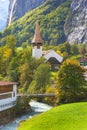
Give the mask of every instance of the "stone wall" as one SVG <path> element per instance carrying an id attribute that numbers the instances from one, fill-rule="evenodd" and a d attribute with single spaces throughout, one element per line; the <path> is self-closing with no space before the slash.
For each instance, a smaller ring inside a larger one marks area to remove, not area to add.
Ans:
<path id="1" fill-rule="evenodd" d="M 7 110 L 0 112 L 0 125 L 3 125 L 8 123 L 14 120 L 15 118 L 27 113 L 30 113 L 32 110 L 29 104 L 29 98 L 25 97 L 19 97 L 17 100 L 17 104 L 13 107 Z"/>
<path id="2" fill-rule="evenodd" d="M 0 112 L 0 125 L 2 125 L 8 123 L 14 119 L 14 114 L 12 114 L 12 112 L 13 108 L 10 108 L 10 109 Z"/>

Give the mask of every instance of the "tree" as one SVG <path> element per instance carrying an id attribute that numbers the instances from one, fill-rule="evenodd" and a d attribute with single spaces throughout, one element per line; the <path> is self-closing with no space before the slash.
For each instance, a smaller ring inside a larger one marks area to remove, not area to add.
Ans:
<path id="1" fill-rule="evenodd" d="M 69 54 L 71 54 L 71 47 L 69 43 L 65 42 L 64 44 L 60 44 L 59 47 L 59 51 L 60 49 L 61 53 L 66 52 Z"/>
<path id="2" fill-rule="evenodd" d="M 23 90 L 27 90 L 29 85 L 31 82 L 33 78 L 32 69 L 31 71 L 30 67 L 28 63 L 26 63 L 22 65 L 21 66 L 19 70 L 20 70 L 20 75 L 19 79 L 21 86 L 25 89 Z"/>
<path id="3" fill-rule="evenodd" d="M 9 63 L 8 72 L 8 76 L 9 80 L 14 82 L 18 82 L 19 78 L 19 64 L 18 57 L 12 57 L 11 61 Z"/>
<path id="4" fill-rule="evenodd" d="M 12 35 L 10 35 L 6 37 L 6 43 L 7 47 L 10 47 L 8 48 L 14 49 L 14 48 L 16 44 L 16 40 L 14 36 Z"/>
<path id="5" fill-rule="evenodd" d="M 5 77 L 7 73 L 8 65 L 9 67 L 9 62 L 11 58 L 9 57 L 11 57 L 11 53 L 12 53 L 11 49 L 6 47 L 7 46 L 4 46 L 0 47 L 0 73 Z"/>
<path id="6" fill-rule="evenodd" d="M 78 44 L 77 46 L 77 44 L 73 44 L 71 47 L 72 54 L 76 55 L 79 54 Z"/>
<path id="7" fill-rule="evenodd" d="M 39 91 L 42 90 L 40 91 L 45 91 L 45 88 L 48 83 L 49 83 L 50 79 L 50 70 L 48 65 L 46 64 L 41 64 L 37 69 L 35 73 L 34 77 L 36 81 L 36 87 Z"/>
<path id="8" fill-rule="evenodd" d="M 69 54 L 71 54 L 71 47 L 69 43 L 67 42 L 64 43 L 66 48 L 66 52 Z"/>
<path id="9" fill-rule="evenodd" d="M 22 44 L 22 48 L 27 48 L 28 46 L 28 42 L 23 42 Z"/>
<path id="10" fill-rule="evenodd" d="M 24 89 L 25 92 L 28 88 L 30 84 L 34 78 L 34 73 L 37 67 L 37 62 L 34 58 L 30 57 L 29 56 L 28 62 L 25 58 L 26 62 L 25 63 L 21 65 L 19 69 L 20 73 L 20 75 L 19 80 L 21 85 Z"/>
<path id="11" fill-rule="evenodd" d="M 60 90 L 66 94 L 67 92 L 69 97 L 69 95 L 73 97 L 71 98 L 75 98 L 77 95 L 81 87 L 82 88 L 85 84 L 86 83 L 84 74 L 85 70 L 79 66 L 79 65 L 76 61 L 72 60 L 66 60 L 62 65 L 60 69 L 59 68 L 58 77 L 58 83 Z"/>
<path id="12" fill-rule="evenodd" d="M 6 46 L 7 48 L 11 48 L 12 52 L 12 56 L 16 55 L 15 54 L 16 42 L 16 40 L 14 36 L 10 35 L 6 37 Z"/>
<path id="13" fill-rule="evenodd" d="M 85 46 L 81 49 L 80 53 L 84 56 L 86 54 L 86 50 Z"/>

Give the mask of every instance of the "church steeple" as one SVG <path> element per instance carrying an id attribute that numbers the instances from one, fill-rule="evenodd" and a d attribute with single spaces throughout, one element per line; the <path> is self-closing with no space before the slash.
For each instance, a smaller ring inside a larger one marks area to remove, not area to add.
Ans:
<path id="1" fill-rule="evenodd" d="M 32 41 L 33 44 L 37 44 L 38 43 L 42 44 L 43 42 L 42 37 L 41 39 L 40 28 L 39 23 L 37 19 L 36 26 L 34 37 Z"/>
<path id="2" fill-rule="evenodd" d="M 37 20 L 36 25 L 34 37 L 32 41 L 33 46 L 32 51 L 32 56 L 36 58 L 40 58 L 42 55 L 42 45 L 43 41 L 41 37 L 40 30 L 39 22 Z"/>

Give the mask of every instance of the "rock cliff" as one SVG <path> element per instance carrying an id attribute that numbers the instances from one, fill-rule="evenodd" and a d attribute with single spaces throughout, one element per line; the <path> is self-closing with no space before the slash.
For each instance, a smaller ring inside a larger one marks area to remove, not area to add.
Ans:
<path id="1" fill-rule="evenodd" d="M 29 11 L 30 10 L 31 10 L 39 6 L 44 2 L 46 1 L 44 0 L 10 0 L 9 10 L 9 14 L 7 22 L 9 26 L 13 20 L 14 21 L 18 19 L 24 15 L 25 15 L 25 13 Z"/>
<path id="2" fill-rule="evenodd" d="M 63 33 L 63 37 L 59 37 L 60 41 L 60 42 L 57 43 L 61 43 L 68 39 L 69 43 L 82 43 L 86 44 L 87 42 L 87 0 L 10 0 L 9 10 L 9 14 L 7 22 L 9 26 L 13 21 L 14 21 L 18 19 L 23 16 L 27 12 L 34 9 L 35 8 L 40 6 L 41 7 L 40 11 L 38 7 L 37 11 L 38 9 L 40 13 L 41 9 L 45 17 L 47 13 L 47 10 L 49 14 L 50 13 L 55 9 L 58 8 L 59 10 L 59 6 L 63 4 L 62 3 L 66 2 L 66 5 L 68 5 L 68 2 L 71 1 L 69 6 L 69 10 L 67 14 L 66 13 L 68 11 L 63 12 L 63 14 L 61 13 L 61 17 L 59 18 L 63 19 L 63 16 L 62 16 L 65 12 L 65 16 L 66 14 L 64 21 L 59 24 L 63 27 L 61 29 Z M 32 19 L 32 13 L 30 13 L 28 17 L 27 19 Z M 58 27 L 58 31 L 56 26 L 57 24 L 56 22 L 55 25 L 57 32 L 60 32 L 60 27 Z M 58 18 L 60 14 L 58 14 L 58 12 L 55 18 L 56 20 L 57 18 L 57 16 Z M 48 34 L 49 36 L 52 32 L 52 31 L 50 32 L 46 32 L 50 34 Z M 39 14 L 35 12 L 34 12 L 34 14 Z M 48 9 L 50 5 L 50 10 Z M 51 22 L 47 20 L 49 23 Z M 58 22 L 60 21 L 54 20 Z M 53 14 L 51 15 L 54 15 L 54 11 Z M 15 27 L 13 28 L 16 28 L 16 24 Z M 46 37 L 43 38 L 46 40 L 48 40 L 44 38 Z M 61 10 L 63 10 L 62 7 Z M 42 10 L 46 9 L 45 10 L 45 11 Z M 0 25 L 2 26 L 1 23 Z M 29 29 L 31 28 L 30 26 Z M 71 8 L 71 12 L 70 10 Z M 25 22 L 27 22 L 26 20 Z M 27 24 L 26 26 L 28 26 Z M 51 24 L 50 26 L 52 26 Z M 42 16 L 42 13 L 41 14 Z M 43 22 L 43 19 L 42 20 Z M 23 29 L 24 31 L 24 28 Z"/>
<path id="3" fill-rule="evenodd" d="M 69 13 L 68 18 L 67 16 L 65 27 L 65 31 L 67 38 L 70 44 L 71 43 L 85 43 L 83 44 L 87 43 L 87 0 L 73 0 L 71 6 L 71 13 Z"/>

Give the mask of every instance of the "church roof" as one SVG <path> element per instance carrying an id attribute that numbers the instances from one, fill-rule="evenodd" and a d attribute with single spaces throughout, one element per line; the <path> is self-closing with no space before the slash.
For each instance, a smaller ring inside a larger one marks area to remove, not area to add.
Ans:
<path id="1" fill-rule="evenodd" d="M 32 43 L 43 43 L 43 41 L 41 37 L 40 30 L 39 22 L 37 20 L 36 25 L 36 27 L 34 37 L 32 41 Z"/>

